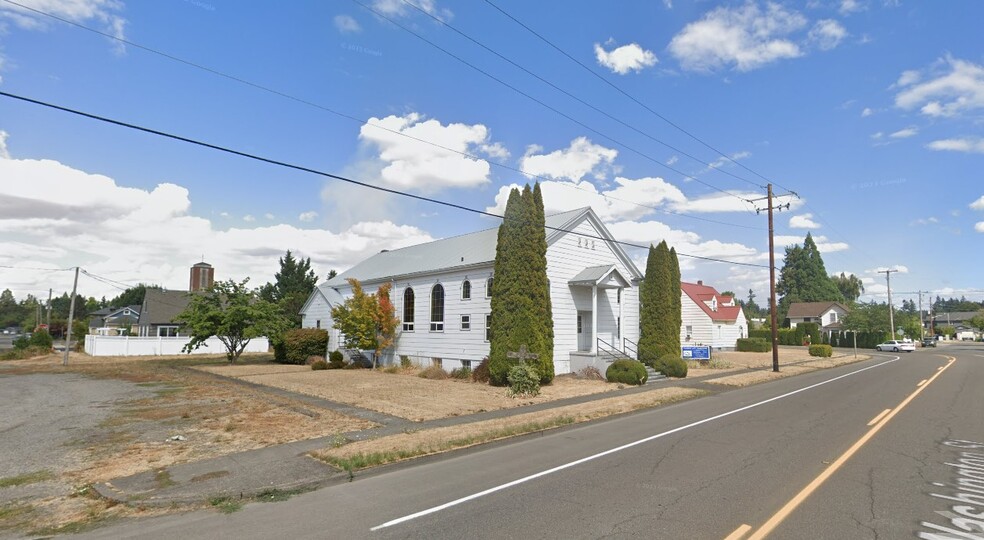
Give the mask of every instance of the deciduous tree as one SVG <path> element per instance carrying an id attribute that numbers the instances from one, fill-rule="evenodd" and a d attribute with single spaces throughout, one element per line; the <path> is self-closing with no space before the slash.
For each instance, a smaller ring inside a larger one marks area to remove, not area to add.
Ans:
<path id="1" fill-rule="evenodd" d="M 391 283 L 383 283 L 375 293 L 366 294 L 358 279 L 348 278 L 348 282 L 352 288 L 352 296 L 342 304 L 331 309 L 335 328 L 341 332 L 344 345 L 348 348 L 362 350 L 371 350 L 375 351 L 374 364 L 379 355 L 394 344 L 400 321 L 395 314 L 395 308 L 390 298 Z"/>
<path id="2" fill-rule="evenodd" d="M 248 278 L 239 283 L 232 280 L 216 282 L 205 291 L 190 295 L 190 300 L 186 309 L 175 318 L 191 333 L 191 339 L 183 349 L 186 353 L 198 349 L 212 336 L 216 336 L 226 348 L 226 354 L 230 363 L 236 362 L 251 339 L 263 336 L 276 336 L 288 328 L 289 324 L 275 304 L 259 298 L 257 291 L 247 288 Z"/>

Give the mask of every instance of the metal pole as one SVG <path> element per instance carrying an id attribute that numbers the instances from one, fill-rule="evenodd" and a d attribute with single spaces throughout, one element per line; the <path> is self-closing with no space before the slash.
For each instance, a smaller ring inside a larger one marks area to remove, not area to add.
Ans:
<path id="1" fill-rule="evenodd" d="M 890 282 L 890 274 L 899 270 L 885 269 L 887 270 L 879 271 L 879 273 L 885 273 L 886 275 L 887 288 L 889 312 L 890 318 L 890 329 L 893 341 L 896 338 L 896 330 L 894 326 L 894 308 L 892 302 Z"/>
<path id="2" fill-rule="evenodd" d="M 65 347 L 62 364 L 66 366 L 68 365 L 69 351 L 71 340 L 71 335 L 73 320 L 78 278 L 79 272 L 79 267 L 75 267 L 75 274 L 70 301 L 70 306 L 68 320 L 68 325 L 66 337 Z"/>
<path id="3" fill-rule="evenodd" d="M 46 323 L 48 328 L 48 332 L 51 333 L 51 325 L 50 327 L 51 319 L 51 310 L 52 294 L 52 290 L 53 289 L 49 288 L 49 296 L 47 306 L 47 319 Z"/>
<path id="4" fill-rule="evenodd" d="M 773 200 L 772 183 L 767 185 L 768 197 L 768 219 L 769 241 L 770 283 L 771 323 L 772 352 L 773 362 L 773 372 L 779 372 L 778 337 L 775 268 L 774 237 L 773 206 Z"/>

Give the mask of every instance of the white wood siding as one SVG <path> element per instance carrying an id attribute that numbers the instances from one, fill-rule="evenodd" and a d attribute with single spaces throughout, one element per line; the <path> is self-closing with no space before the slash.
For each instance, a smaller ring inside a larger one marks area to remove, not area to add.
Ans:
<path id="1" fill-rule="evenodd" d="M 320 320 L 320 328 L 327 330 L 329 333 L 329 350 L 335 351 L 341 346 L 340 339 L 340 334 L 338 330 L 334 328 L 331 313 L 331 306 L 325 299 L 323 295 L 315 291 L 314 297 L 308 305 L 306 310 L 302 314 L 302 328 L 317 328 Z"/>
<path id="2" fill-rule="evenodd" d="M 734 349 L 738 337 L 748 337 L 748 322 L 741 310 L 735 322 L 713 321 L 701 307 L 684 292 L 681 291 L 682 321 L 680 336 L 682 346 L 709 345 L 716 349 Z M 691 338 L 688 342 L 686 329 L 687 325 L 692 326 Z"/>

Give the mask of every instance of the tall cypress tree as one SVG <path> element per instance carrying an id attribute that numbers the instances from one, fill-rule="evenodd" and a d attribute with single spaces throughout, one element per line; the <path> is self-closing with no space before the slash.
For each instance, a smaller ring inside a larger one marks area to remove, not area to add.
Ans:
<path id="1" fill-rule="evenodd" d="M 666 341 L 666 353 L 674 356 L 682 354 L 680 337 L 682 325 L 682 303 L 681 274 L 678 257 L 675 248 L 671 248 L 669 253 L 670 271 L 670 282 L 668 287 L 668 291 L 670 295 Z"/>
<path id="2" fill-rule="evenodd" d="M 787 248 L 784 262 L 776 287 L 777 292 L 781 297 L 779 303 L 778 312 L 780 324 L 786 318 L 790 304 L 797 302 L 844 301 L 844 297 L 834 281 L 827 274 L 824 263 L 812 235 L 808 233 L 801 248 L 798 244 Z"/>
<path id="3" fill-rule="evenodd" d="M 660 273 L 661 261 L 660 250 L 650 245 L 647 260 L 645 276 L 640 288 L 640 336 L 638 346 L 638 352 L 640 360 L 647 363 L 651 363 L 659 357 L 658 350 L 659 332 L 658 305 L 660 301 L 659 294 L 658 274 Z"/>
<path id="4" fill-rule="evenodd" d="M 542 383 L 549 383 L 553 377 L 553 359 L 552 320 L 546 274 L 545 220 L 543 216 L 542 203 L 527 185 L 521 194 L 517 189 L 510 191 L 503 222 L 499 227 L 491 302 L 490 379 L 493 384 L 504 385 L 509 369 L 519 361 L 507 357 L 507 352 L 519 350 L 524 344 L 529 351 L 538 354 L 538 360 L 531 362 L 540 374 Z"/>

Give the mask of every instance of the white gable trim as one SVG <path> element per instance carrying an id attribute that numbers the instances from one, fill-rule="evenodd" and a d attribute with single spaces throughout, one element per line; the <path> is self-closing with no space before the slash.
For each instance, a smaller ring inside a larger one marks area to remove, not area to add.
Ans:
<path id="1" fill-rule="evenodd" d="M 562 230 L 550 230 L 547 235 L 546 242 L 548 247 L 552 245 L 566 234 L 574 234 L 573 229 L 582 221 L 586 219 L 590 222 L 601 238 L 605 240 L 616 256 L 632 274 L 631 278 L 634 280 L 641 280 L 644 276 L 638 269 L 621 246 L 616 240 L 590 207 L 586 207 L 582 213 L 578 214 L 569 221 L 557 228 Z"/>
<path id="2" fill-rule="evenodd" d="M 300 314 L 304 314 L 309 306 L 316 297 L 319 295 L 330 307 L 331 303 L 327 298 L 323 292 L 321 291 L 320 287 L 316 286 L 298 313 Z"/>

